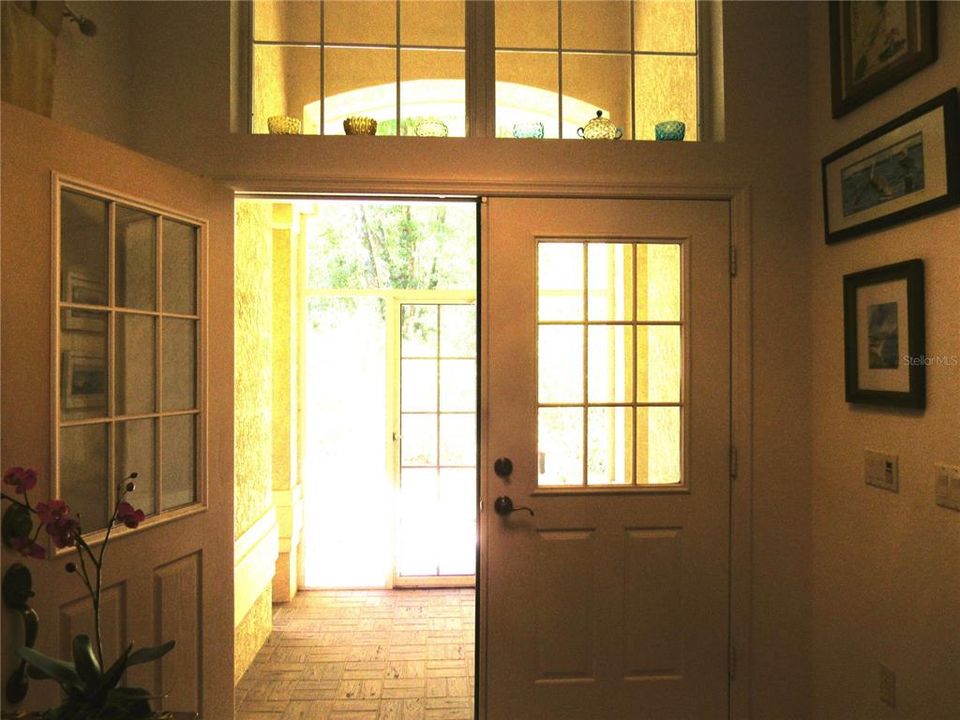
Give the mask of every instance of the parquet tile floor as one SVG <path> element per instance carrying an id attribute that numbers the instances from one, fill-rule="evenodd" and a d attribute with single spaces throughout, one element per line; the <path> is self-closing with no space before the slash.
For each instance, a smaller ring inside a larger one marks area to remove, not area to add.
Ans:
<path id="1" fill-rule="evenodd" d="M 236 688 L 236 720 L 460 720 L 473 718 L 475 605 L 473 589 L 338 591 L 300 591 L 292 602 L 275 608 L 273 632 Z"/>

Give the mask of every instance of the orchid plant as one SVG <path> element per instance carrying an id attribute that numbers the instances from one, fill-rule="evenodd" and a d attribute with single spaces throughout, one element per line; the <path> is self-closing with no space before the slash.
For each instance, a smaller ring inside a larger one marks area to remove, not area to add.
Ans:
<path id="1" fill-rule="evenodd" d="M 91 600 L 95 633 L 93 640 L 87 635 L 77 635 L 72 642 L 72 663 L 53 658 L 28 647 L 19 648 L 19 655 L 27 663 L 29 675 L 37 679 L 53 679 L 59 683 L 66 697 L 60 706 L 44 714 L 45 720 L 119 720 L 151 717 L 150 695 L 146 689 L 119 686 L 123 673 L 131 666 L 159 659 L 174 647 L 174 641 L 134 651 L 131 643 L 111 665 L 106 665 L 102 646 L 101 617 L 102 577 L 106 550 L 114 528 L 122 525 L 135 529 L 145 518 L 143 511 L 135 508 L 126 500 L 127 494 L 134 491 L 137 473 L 132 473 L 118 484 L 116 506 L 107 524 L 105 535 L 98 548 L 92 547 L 83 537 L 80 520 L 63 500 L 54 499 L 32 505 L 28 493 L 37 483 L 37 471 L 31 468 L 13 467 L 3 475 L 3 484 L 12 488 L 14 496 L 2 491 L 2 499 L 12 503 L 3 517 L 3 537 L 7 544 L 23 556 L 41 560 L 48 556 L 45 547 L 36 541 L 44 529 L 57 549 L 72 548 L 76 550 L 76 559 L 65 563 L 65 572 L 79 577 Z"/>

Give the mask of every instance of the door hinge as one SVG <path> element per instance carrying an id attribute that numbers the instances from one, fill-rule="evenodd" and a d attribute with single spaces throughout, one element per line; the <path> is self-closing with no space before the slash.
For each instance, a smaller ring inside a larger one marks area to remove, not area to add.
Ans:
<path id="1" fill-rule="evenodd" d="M 731 245 L 729 249 L 730 275 L 735 278 L 737 274 L 738 265 L 737 252 L 736 246 Z"/>
<path id="2" fill-rule="evenodd" d="M 731 479 L 735 479 L 738 474 L 738 449 L 734 446 L 730 446 L 730 455 L 729 459 L 730 465 L 730 475 Z"/>
<path id="3" fill-rule="evenodd" d="M 728 676 L 730 681 L 734 681 L 736 677 L 737 655 L 736 648 L 732 643 L 728 650 Z"/>

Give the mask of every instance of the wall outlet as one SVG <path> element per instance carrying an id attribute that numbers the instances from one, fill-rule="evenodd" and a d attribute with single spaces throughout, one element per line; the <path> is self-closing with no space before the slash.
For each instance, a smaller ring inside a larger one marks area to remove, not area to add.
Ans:
<path id="1" fill-rule="evenodd" d="M 867 449 L 864 453 L 864 477 L 866 484 L 897 493 L 899 486 L 898 456 Z"/>
<path id="2" fill-rule="evenodd" d="M 953 486 L 955 478 L 960 478 L 960 467 L 943 464 L 934 464 L 935 488 L 935 503 L 939 506 L 956 510 L 960 510 L 960 498 Z M 960 488 L 960 480 L 956 480 L 956 484 Z"/>
<path id="3" fill-rule="evenodd" d="M 891 708 L 896 708 L 896 675 L 894 671 L 886 666 L 882 662 L 879 665 L 879 690 L 880 700 Z"/>

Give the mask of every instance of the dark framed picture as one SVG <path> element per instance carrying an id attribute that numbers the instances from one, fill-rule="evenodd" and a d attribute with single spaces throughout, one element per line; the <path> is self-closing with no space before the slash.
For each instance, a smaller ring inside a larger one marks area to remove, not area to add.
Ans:
<path id="1" fill-rule="evenodd" d="M 846 275 L 843 279 L 844 310 L 845 385 L 847 402 L 914 408 L 924 408 L 926 403 L 924 283 L 924 269 L 922 259 L 912 260 Z"/>
<path id="2" fill-rule="evenodd" d="M 829 3 L 830 23 L 832 114 L 835 119 L 840 117 L 935 61 L 937 57 L 937 3 L 929 1 L 900 1 L 870 2 L 841 0 Z"/>
<path id="3" fill-rule="evenodd" d="M 63 352 L 61 387 L 62 406 L 66 409 L 86 409 L 106 407 L 107 383 L 106 366 L 102 357 L 81 354 L 68 350 Z"/>
<path id="4" fill-rule="evenodd" d="M 958 92 L 953 89 L 911 110 L 827 156 L 821 161 L 825 235 L 828 244 L 920 217 L 960 203 L 960 155 L 958 151 Z"/>

